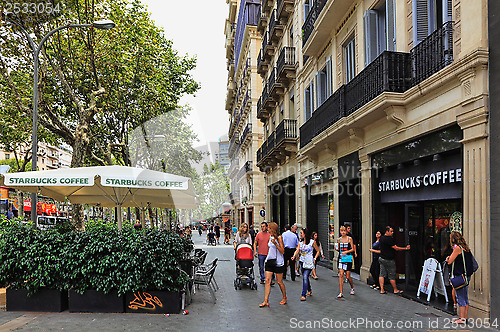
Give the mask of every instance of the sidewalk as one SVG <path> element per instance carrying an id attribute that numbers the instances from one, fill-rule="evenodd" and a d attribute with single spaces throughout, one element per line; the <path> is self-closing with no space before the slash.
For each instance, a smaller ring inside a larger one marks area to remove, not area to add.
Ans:
<path id="1" fill-rule="evenodd" d="M 76 314 L 67 312 L 59 313 L 21 313 L 0 311 L 0 332 L 13 330 L 20 331 L 53 331 L 57 330 L 82 331 L 137 331 L 141 330 L 156 331 L 227 331 L 236 329 L 251 330 L 271 329 L 275 331 L 285 331 L 298 326 L 310 331 L 315 325 L 318 330 L 347 331 L 357 327 L 359 331 L 418 331 L 441 330 L 452 327 L 446 325 L 453 317 L 448 314 L 393 294 L 382 295 L 365 284 L 355 280 L 356 296 L 349 295 L 349 285 L 345 284 L 345 299 L 337 301 L 338 287 L 338 280 L 332 271 L 322 267 L 318 267 L 319 280 L 311 280 L 313 296 L 303 303 L 299 300 L 303 281 L 299 276 L 296 281 L 285 280 L 288 299 L 288 305 L 280 306 L 281 294 L 277 285 L 272 288 L 269 308 L 259 308 L 258 304 L 263 301 L 264 289 L 260 283 L 258 290 L 243 289 L 236 291 L 233 286 L 235 271 L 234 253 L 232 245 L 207 246 L 201 243 L 206 239 L 205 233 L 200 237 L 197 233 L 192 235 L 197 247 L 209 251 L 206 263 L 218 257 L 219 261 L 215 277 L 220 288 L 217 292 L 217 302 L 214 306 L 207 288 L 199 288 L 193 298 L 193 302 L 187 309 L 190 313 L 186 315 L 172 315 L 168 317 L 161 315 L 121 314 Z M 397 321 L 409 325 L 397 328 Z M 256 278 L 258 274 L 258 264 L 256 264 Z"/>

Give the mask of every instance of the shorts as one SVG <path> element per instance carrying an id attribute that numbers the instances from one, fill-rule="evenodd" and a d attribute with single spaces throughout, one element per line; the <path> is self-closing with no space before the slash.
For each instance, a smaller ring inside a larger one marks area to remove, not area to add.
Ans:
<path id="1" fill-rule="evenodd" d="M 286 269 L 285 265 L 279 266 L 269 265 L 266 261 L 265 263 L 265 271 L 268 272 L 272 272 L 278 274 L 283 274 L 286 270 Z"/>
<path id="2" fill-rule="evenodd" d="M 390 280 L 396 280 L 396 265 L 395 260 L 387 260 L 380 257 L 379 256 L 380 270 L 380 277 L 387 278 Z"/>
<path id="3" fill-rule="evenodd" d="M 352 262 L 342 263 L 339 259 L 338 265 L 338 269 L 341 269 L 347 272 L 350 271 L 348 272 L 352 271 Z"/>
<path id="4" fill-rule="evenodd" d="M 459 307 L 464 307 L 468 305 L 469 305 L 468 292 L 468 286 L 466 286 L 459 289 L 455 289 L 456 300 Z M 470 282 L 470 277 L 468 279 Z"/>

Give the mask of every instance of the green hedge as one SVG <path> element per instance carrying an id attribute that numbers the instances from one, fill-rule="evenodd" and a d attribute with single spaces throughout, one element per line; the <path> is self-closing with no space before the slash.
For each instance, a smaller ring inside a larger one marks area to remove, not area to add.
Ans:
<path id="1" fill-rule="evenodd" d="M 181 290 L 189 278 L 180 268 L 179 262 L 194 248 L 191 240 L 183 238 L 174 233 L 152 229 L 141 231 L 134 230 L 132 226 L 126 225 L 120 233 L 114 224 L 89 223 L 85 231 L 65 231 L 51 230 L 45 231 L 35 230 L 28 225 L 22 225 L 16 220 L 8 220 L 0 218 L 0 285 L 26 289 L 32 294 L 42 287 L 63 290 L 71 288 L 80 293 L 90 289 L 108 292 L 118 290 L 119 294 L 141 290 L 157 290 L 176 291 Z"/>

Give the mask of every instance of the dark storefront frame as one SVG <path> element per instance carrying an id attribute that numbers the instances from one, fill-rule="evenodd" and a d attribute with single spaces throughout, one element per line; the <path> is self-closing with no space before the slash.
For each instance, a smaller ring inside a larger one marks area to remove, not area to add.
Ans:
<path id="1" fill-rule="evenodd" d="M 463 168 L 462 131 L 458 126 L 452 126 L 372 155 L 372 193 L 373 233 L 370 240 L 374 241 L 374 234 L 378 229 L 384 234 L 385 226 L 390 225 L 394 228 L 394 237 L 398 246 L 411 245 L 412 251 L 398 253 L 396 258 L 398 275 L 405 278 L 398 281 L 404 282 L 411 292 L 407 294 L 413 294 L 420 278 L 421 267 L 425 259 L 432 257 L 441 262 L 450 251 L 448 244 L 450 231 L 449 226 L 451 216 L 454 212 L 463 213 L 463 179 L 459 182 L 445 183 L 423 186 L 416 188 L 408 187 L 390 192 L 381 191 L 380 183 L 387 183 L 384 179 L 394 178 L 396 182 L 416 175 L 444 173 L 443 171 L 453 170 L 460 175 Z"/>

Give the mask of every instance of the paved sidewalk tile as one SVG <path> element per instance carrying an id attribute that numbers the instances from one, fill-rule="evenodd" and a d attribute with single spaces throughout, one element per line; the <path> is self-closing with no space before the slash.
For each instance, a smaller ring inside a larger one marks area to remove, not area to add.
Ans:
<path id="1" fill-rule="evenodd" d="M 302 277 L 298 277 L 295 281 L 285 280 L 288 301 L 288 305 L 279 305 L 281 294 L 278 286 L 271 287 L 270 308 L 259 308 L 258 304 L 262 302 L 264 297 L 264 286 L 259 284 L 258 290 L 252 290 L 246 287 L 241 290 L 234 290 L 235 266 L 233 245 L 205 246 L 205 235 L 200 237 L 197 233 L 192 235 L 197 247 L 209 251 L 206 263 L 217 257 L 219 261 L 215 276 L 220 289 L 216 293 L 218 303 L 214 304 L 206 287 L 199 288 L 193 298 L 193 303 L 188 307 L 189 315 L 171 315 L 167 317 L 160 315 L 126 314 L 102 314 L 44 313 L 20 327 L 16 331 L 119 331 L 226 331 L 235 330 L 256 331 L 260 330 L 287 331 L 293 329 L 327 331 L 349 331 L 355 329 L 361 331 L 426 331 L 452 328 L 451 324 L 446 325 L 453 317 L 448 314 L 393 294 L 382 295 L 361 282 L 354 280 L 356 295 L 349 295 L 349 284 L 344 285 L 345 298 L 341 300 L 336 299 L 338 292 L 338 278 L 333 276 L 335 272 L 318 266 L 318 280 L 311 280 L 313 295 L 304 302 L 300 301 L 302 285 Z M 1 311 L 0 316 L 1 325 L 22 315 Z M 258 264 L 255 264 L 255 274 L 258 281 Z"/>

